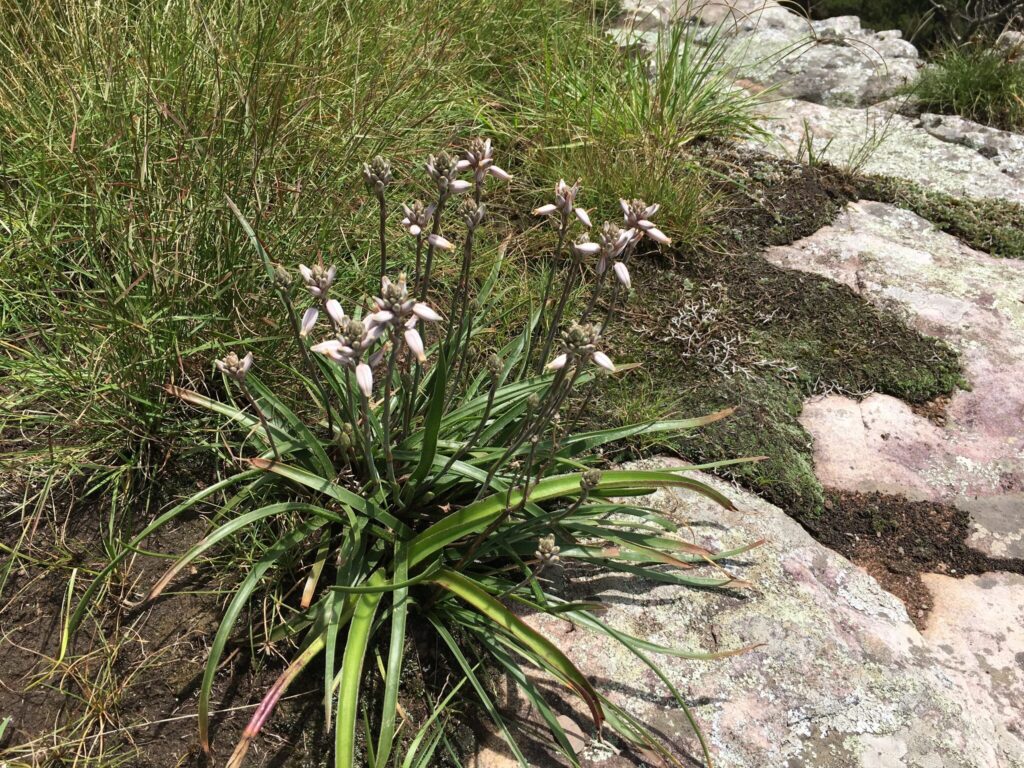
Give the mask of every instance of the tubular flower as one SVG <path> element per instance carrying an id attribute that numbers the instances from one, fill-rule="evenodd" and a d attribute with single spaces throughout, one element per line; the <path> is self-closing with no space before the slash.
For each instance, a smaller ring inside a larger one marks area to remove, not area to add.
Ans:
<path id="1" fill-rule="evenodd" d="M 609 371 L 614 373 L 615 367 L 611 359 L 603 352 L 598 349 L 598 343 L 600 336 L 599 326 L 574 322 L 561 335 L 563 352 L 547 364 L 546 369 L 551 370 L 558 370 L 575 360 L 588 360 Z"/>
<path id="2" fill-rule="evenodd" d="M 456 246 L 440 234 L 431 234 L 428 238 L 428 242 L 430 246 L 444 250 L 453 250 Z"/>
<path id="3" fill-rule="evenodd" d="M 409 205 L 403 204 L 404 217 L 401 223 L 410 236 L 417 237 L 430 228 L 431 222 L 435 209 L 434 205 L 425 206 L 423 202 L 418 200 Z"/>
<path id="4" fill-rule="evenodd" d="M 671 240 L 662 231 L 655 226 L 651 219 L 656 214 L 660 207 L 657 203 L 649 206 L 644 201 L 637 199 L 628 200 L 620 199 L 620 205 L 624 214 L 624 218 L 627 228 L 636 230 L 641 236 L 645 235 L 656 242 L 665 245 L 671 245 Z"/>
<path id="5" fill-rule="evenodd" d="M 586 234 L 585 235 L 573 242 L 572 247 L 575 254 L 580 257 L 589 256 L 593 256 L 601 252 L 601 247 L 599 243 L 591 242 Z"/>
<path id="6" fill-rule="evenodd" d="M 368 164 L 363 164 L 363 176 L 368 189 L 377 196 L 383 195 L 385 188 L 392 182 L 393 178 L 390 163 L 378 155 Z"/>
<path id="7" fill-rule="evenodd" d="M 332 266 L 326 269 L 322 264 L 316 264 L 312 268 L 300 264 L 299 270 L 305 284 L 310 293 L 316 298 L 325 299 L 330 288 L 334 281 L 336 274 L 336 267 Z"/>
<path id="8" fill-rule="evenodd" d="M 585 210 L 575 206 L 575 200 L 580 188 L 579 182 L 571 186 L 562 179 L 555 186 L 555 202 L 544 205 L 534 210 L 534 215 L 549 215 L 557 213 L 565 219 L 572 215 L 576 215 L 585 226 L 590 227 L 589 217 Z"/>
<path id="9" fill-rule="evenodd" d="M 493 150 L 490 139 L 477 138 L 473 140 L 457 165 L 458 171 L 473 169 L 475 181 L 478 185 L 483 183 L 487 175 L 491 175 L 503 181 L 510 181 L 512 176 L 502 169 L 494 165 Z"/>
<path id="10" fill-rule="evenodd" d="M 325 308 L 329 316 L 336 327 L 340 327 L 345 322 L 346 316 L 340 304 L 337 300 L 331 299 L 325 303 Z"/>
<path id="11" fill-rule="evenodd" d="M 319 310 L 315 307 L 309 307 L 304 313 L 301 321 L 299 334 L 301 338 L 306 338 L 314 327 L 319 316 Z"/>
<path id="12" fill-rule="evenodd" d="M 616 276 L 619 281 L 627 290 L 631 289 L 631 279 L 627 266 L 622 262 L 615 262 L 613 269 Z"/>
<path id="13" fill-rule="evenodd" d="M 250 352 L 240 359 L 236 353 L 231 351 L 222 359 L 215 360 L 215 365 L 222 373 L 239 382 L 243 382 L 253 362 L 253 354 Z"/>

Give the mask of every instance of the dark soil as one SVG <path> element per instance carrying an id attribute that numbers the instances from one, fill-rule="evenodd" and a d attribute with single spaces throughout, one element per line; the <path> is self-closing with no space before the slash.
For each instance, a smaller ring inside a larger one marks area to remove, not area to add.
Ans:
<path id="1" fill-rule="evenodd" d="M 920 578 L 922 573 L 936 573 L 960 577 L 994 571 L 1024 572 L 1024 560 L 990 558 L 965 544 L 970 531 L 970 514 L 950 505 L 928 502 L 912 502 L 898 496 L 875 493 L 866 494 L 828 490 L 826 497 L 824 514 L 816 520 L 805 521 L 805 525 L 817 540 L 863 567 L 886 589 L 904 602 L 913 621 L 922 628 L 932 605 L 932 597 Z"/>
<path id="2" fill-rule="evenodd" d="M 127 765 L 137 768 L 204 767 L 225 761 L 257 703 L 283 665 L 277 657 L 252 660 L 244 647 L 230 657 L 217 681 L 213 698 L 214 761 L 208 760 L 198 748 L 196 702 L 208 644 L 219 621 L 223 601 L 217 585 L 196 574 L 183 577 L 173 590 L 142 611 L 122 605 L 149 587 L 166 566 L 166 561 L 141 556 L 114 584 L 114 588 L 72 638 L 63 663 L 57 667 L 69 583 L 74 571 L 76 601 L 104 558 L 97 533 L 103 523 L 98 507 L 78 500 L 67 520 L 44 517 L 34 523 L 9 514 L 0 524 L 0 543 L 19 552 L 0 595 L 0 714 L 11 719 L 0 747 L 0 762 L 5 765 L 57 768 L 67 765 Z M 291 690 L 246 763 L 255 766 L 318 766 L 325 751 L 316 728 L 322 711 L 319 696 L 299 682 Z M 146 543 L 151 552 L 181 553 L 202 536 L 206 523 L 196 518 L 165 529 Z M 34 525 L 33 534 L 19 545 L 24 525 Z"/>

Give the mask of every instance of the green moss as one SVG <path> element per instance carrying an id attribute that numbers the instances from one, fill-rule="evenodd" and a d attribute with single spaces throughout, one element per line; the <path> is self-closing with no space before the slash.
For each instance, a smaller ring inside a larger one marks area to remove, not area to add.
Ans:
<path id="1" fill-rule="evenodd" d="M 981 199 L 959 198 L 935 191 L 927 191 L 910 181 L 885 177 L 872 176 L 859 179 L 859 195 L 864 198 L 894 204 L 907 209 L 926 219 L 943 231 L 960 238 L 971 247 L 999 257 L 1024 259 L 1024 206 L 998 199 Z"/>
<path id="2" fill-rule="evenodd" d="M 908 328 L 901 318 L 871 305 L 847 287 L 820 276 L 776 267 L 760 256 L 761 249 L 782 237 L 799 238 L 827 223 L 845 200 L 843 183 L 825 173 L 770 160 L 746 158 L 744 188 L 733 193 L 733 212 L 716 223 L 728 250 L 694 250 L 669 263 L 641 257 L 633 268 L 636 302 L 630 309 L 630 322 L 614 326 L 620 359 L 642 362 L 643 368 L 602 390 L 597 412 L 623 421 L 655 417 L 668 403 L 679 416 L 694 416 L 737 405 L 733 416 L 681 439 L 670 447 L 693 461 L 715 461 L 746 456 L 766 456 L 762 462 L 729 468 L 727 473 L 798 518 L 812 519 L 823 510 L 823 491 L 812 470 L 811 439 L 798 420 L 805 397 L 834 391 L 854 395 L 876 391 L 918 404 L 950 392 L 962 383 L 958 357 L 947 345 Z M 764 227 L 764 221 L 779 219 L 779 227 Z"/>

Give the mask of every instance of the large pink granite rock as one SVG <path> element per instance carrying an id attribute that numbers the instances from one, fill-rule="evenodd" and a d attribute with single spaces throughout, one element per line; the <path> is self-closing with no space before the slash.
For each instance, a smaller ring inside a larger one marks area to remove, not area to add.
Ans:
<path id="1" fill-rule="evenodd" d="M 1021 713 L 1012 703 L 1024 700 L 1024 669 L 1017 660 L 1024 578 L 988 576 L 966 582 L 949 581 L 951 590 L 975 589 L 999 610 L 970 595 L 944 605 L 955 620 L 938 619 L 940 629 L 918 632 L 901 603 L 858 567 L 817 543 L 780 509 L 714 478 L 703 478 L 736 500 L 738 511 L 727 511 L 690 492 L 662 491 L 651 498 L 654 506 L 689 528 L 698 543 L 723 548 L 763 538 L 768 542 L 728 567 L 754 586 L 742 592 L 701 591 L 628 579 L 580 578 L 568 581 L 565 597 L 600 601 L 607 607 L 601 617 L 614 627 L 659 643 L 709 652 L 761 643 L 745 655 L 709 662 L 659 658 L 670 679 L 689 700 L 708 737 L 718 768 L 1012 768 L 1024 766 L 1024 739 L 1019 731 Z M 695 755 L 695 744 L 685 718 L 655 675 L 617 642 L 560 621 L 531 617 L 612 699 L 658 730 L 682 758 Z M 592 742 L 585 751 L 584 767 L 627 768 L 650 764 L 640 758 Z M 495 739 L 469 764 L 477 768 L 501 768 L 516 764 Z M 544 750 L 536 728 L 527 728 L 531 765 L 546 768 L 565 764 Z M 581 706 L 566 694 L 557 712 L 575 719 L 584 739 L 593 735 Z M 505 702 L 522 713 L 521 701 Z M 982 612 L 988 625 L 977 627 Z"/>
<path id="2" fill-rule="evenodd" d="M 970 543 L 996 557 L 1024 557 L 1024 261 L 994 258 L 970 248 L 911 213 L 886 204 L 864 201 L 851 204 L 833 225 L 791 245 L 770 249 L 765 257 L 777 265 L 813 272 L 846 284 L 872 302 L 903 314 L 910 324 L 926 334 L 944 339 L 960 351 L 971 390 L 954 393 L 940 426 L 893 397 L 875 394 L 860 401 L 833 395 L 807 402 L 801 420 L 814 439 L 815 471 L 824 485 L 841 489 L 901 493 L 910 498 L 955 503 L 970 513 L 976 527 Z"/>

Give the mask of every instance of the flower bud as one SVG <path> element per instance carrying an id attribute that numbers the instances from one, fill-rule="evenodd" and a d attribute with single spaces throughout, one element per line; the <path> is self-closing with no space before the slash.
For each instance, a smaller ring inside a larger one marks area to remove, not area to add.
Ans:
<path id="1" fill-rule="evenodd" d="M 596 489 L 600 483 L 602 474 L 600 470 L 595 468 L 592 468 L 587 470 L 582 474 L 580 482 L 581 489 L 588 492 Z"/>
<path id="2" fill-rule="evenodd" d="M 374 194 L 378 196 L 383 195 L 385 189 L 393 180 L 390 163 L 378 155 L 374 157 L 371 163 L 363 165 L 363 177 L 368 189 Z"/>
<path id="3" fill-rule="evenodd" d="M 493 378 L 498 376 L 504 371 L 504 366 L 500 357 L 496 354 L 490 354 L 487 359 L 485 365 L 488 372 Z"/>
<path id="4" fill-rule="evenodd" d="M 274 278 L 276 283 L 280 288 L 285 289 L 289 288 L 292 283 L 292 277 L 288 270 L 282 265 L 279 264 L 275 266 L 274 273 Z"/>

